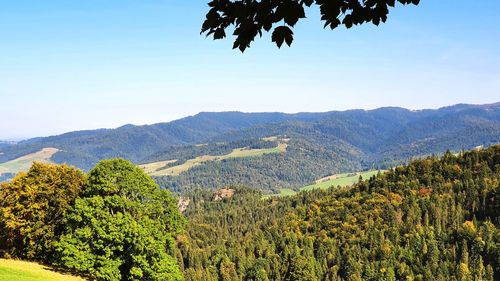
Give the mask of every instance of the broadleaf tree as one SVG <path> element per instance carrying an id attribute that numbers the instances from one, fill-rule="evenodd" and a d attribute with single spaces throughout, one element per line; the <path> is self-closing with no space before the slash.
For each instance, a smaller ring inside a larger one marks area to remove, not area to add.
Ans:
<path id="1" fill-rule="evenodd" d="M 62 230 L 64 216 L 79 194 L 86 180 L 84 172 L 66 165 L 55 165 L 35 162 L 28 172 L 19 173 L 12 181 L 0 184 L 0 252 L 1 256 L 43 261 L 50 261 L 54 248 L 54 244 Z"/>
<path id="2" fill-rule="evenodd" d="M 66 230 L 57 244 L 58 260 L 59 265 L 91 276 L 100 280 L 183 280 L 175 254 L 175 246 L 174 237 L 182 231 L 185 220 L 178 210 L 174 199 L 167 190 L 161 190 L 145 172 L 128 161 L 120 159 L 103 160 L 89 173 L 88 184 L 84 187 L 81 197 L 76 200 L 75 204 L 66 217 Z"/>

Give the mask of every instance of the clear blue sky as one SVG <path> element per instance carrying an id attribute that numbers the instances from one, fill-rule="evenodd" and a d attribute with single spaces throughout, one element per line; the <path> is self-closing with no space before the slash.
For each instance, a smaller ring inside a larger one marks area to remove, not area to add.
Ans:
<path id="1" fill-rule="evenodd" d="M 414 109 L 433 108 L 458 103 L 487 103 L 500 101 L 500 0 L 422 0 L 420 6 L 399 6 L 391 12 L 387 23 L 379 27 L 365 26 L 352 29 L 324 30 L 315 9 L 306 11 L 309 18 L 299 23 L 295 31 L 296 40 L 291 48 L 278 49 L 270 42 L 268 34 L 259 40 L 244 54 L 231 50 L 232 38 L 215 42 L 200 35 L 199 30 L 205 14 L 207 1 L 165 0 L 2 0 L 0 14 L 0 139 L 22 138 L 49 135 L 72 130 L 119 126 L 128 123 L 143 124 L 167 121 L 203 111 L 322 111 L 361 108 L 369 109 L 384 106 L 400 106 Z"/>

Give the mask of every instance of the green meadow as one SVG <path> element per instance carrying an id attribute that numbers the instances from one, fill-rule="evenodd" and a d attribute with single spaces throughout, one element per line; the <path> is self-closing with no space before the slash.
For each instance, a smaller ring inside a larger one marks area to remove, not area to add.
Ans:
<path id="1" fill-rule="evenodd" d="M 313 184 L 302 187 L 299 191 L 306 191 L 316 189 L 326 189 L 331 187 L 342 186 L 348 186 L 358 182 L 360 175 L 364 179 L 370 178 L 371 176 L 375 175 L 380 171 L 376 170 L 361 172 L 354 173 L 340 174 L 333 177 L 328 177 L 317 181 Z"/>
<path id="2" fill-rule="evenodd" d="M 0 259 L 0 281 L 81 281 L 86 280 L 82 278 L 56 272 L 45 266 L 35 263 L 16 260 L 6 259 Z"/>

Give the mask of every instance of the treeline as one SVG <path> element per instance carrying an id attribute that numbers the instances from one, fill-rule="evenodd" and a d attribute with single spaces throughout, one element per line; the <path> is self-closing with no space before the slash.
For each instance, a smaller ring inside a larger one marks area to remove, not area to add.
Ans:
<path id="1" fill-rule="evenodd" d="M 119 159 L 101 161 L 87 174 L 67 165 L 54 165 L 35 163 L 28 172 L 19 174 L 9 182 L 0 184 L 0 257 L 25 259 L 44 263 L 98 280 L 184 280 L 178 265 L 178 253 L 174 238 L 183 231 L 185 220 L 178 210 L 176 202 L 167 190 L 162 190 L 139 168 L 127 161 Z"/>
<path id="2" fill-rule="evenodd" d="M 360 182 L 353 187 L 301 193 L 296 196 L 263 200 L 260 193 L 254 190 L 238 188 L 234 196 L 220 201 L 213 201 L 208 193 L 200 191 L 191 193 L 191 203 L 186 212 L 189 221 L 186 234 L 177 238 L 183 259 L 182 265 L 186 280 L 469 280 L 500 281 L 500 145 L 485 150 L 466 152 L 456 156 L 448 152 L 442 158 L 432 157 L 416 161 Z"/>

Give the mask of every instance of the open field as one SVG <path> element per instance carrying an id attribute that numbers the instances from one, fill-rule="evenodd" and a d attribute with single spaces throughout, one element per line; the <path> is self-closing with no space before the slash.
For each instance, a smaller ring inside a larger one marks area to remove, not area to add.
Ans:
<path id="1" fill-rule="evenodd" d="M 201 156 L 188 160 L 182 164 L 164 169 L 160 169 L 167 164 L 175 162 L 177 160 L 172 160 L 156 162 L 140 165 L 150 176 L 177 176 L 186 171 L 194 167 L 209 161 L 221 161 L 227 159 L 237 158 L 258 157 L 267 154 L 273 154 L 285 152 L 288 146 L 287 141 L 279 143 L 277 147 L 272 148 L 260 149 L 238 148 L 233 150 L 232 152 L 225 155 L 218 156 L 206 155 Z"/>
<path id="2" fill-rule="evenodd" d="M 29 154 L 13 160 L 0 164 L 0 174 L 7 173 L 17 173 L 23 171 L 27 171 L 31 166 L 34 161 L 49 163 L 51 162 L 50 159 L 53 155 L 59 151 L 57 148 L 43 148 L 42 150 L 34 153 Z"/>
<path id="3" fill-rule="evenodd" d="M 368 171 L 364 172 L 352 173 L 340 174 L 324 178 L 319 180 L 314 184 L 303 187 L 299 190 L 304 191 L 316 189 L 325 189 L 329 188 L 333 186 L 348 186 L 357 183 L 360 175 L 365 179 L 377 174 L 379 172 L 376 170 L 372 171 Z"/>
<path id="4" fill-rule="evenodd" d="M 216 160 L 221 160 L 233 158 L 255 157 L 261 156 L 265 154 L 272 154 L 285 152 L 289 144 L 285 143 L 279 143 L 277 147 L 273 148 L 261 149 L 251 149 L 243 148 L 235 149 L 230 153 L 226 155 L 220 157 L 218 158 L 221 158 Z"/>
<path id="5" fill-rule="evenodd" d="M 53 271 L 45 266 L 35 263 L 15 260 L 5 259 L 0 259 L 0 281 L 79 281 L 86 280 L 82 278 L 59 273 Z"/>
<path id="6" fill-rule="evenodd" d="M 292 189 L 284 188 L 285 189 L 280 189 L 280 193 L 278 194 L 268 194 L 263 196 L 262 199 L 267 199 L 273 197 L 290 196 L 297 194 L 297 192 Z"/>
<path id="7" fill-rule="evenodd" d="M 148 174 L 152 174 L 158 170 L 164 167 L 165 167 L 165 165 L 176 162 L 178 160 L 169 160 L 165 161 L 161 161 L 147 164 L 141 165 L 138 166 L 143 169 Z"/>
<path id="8" fill-rule="evenodd" d="M 187 160 L 187 161 L 182 164 L 164 169 L 157 170 L 153 173 L 149 173 L 149 175 L 154 176 L 176 176 L 196 166 L 200 165 L 205 162 L 210 161 L 214 161 L 218 159 L 218 156 L 204 155 L 203 156 L 195 157 L 197 158 Z M 153 163 L 144 165 L 147 166 L 153 164 L 154 166 L 157 162 Z"/>

